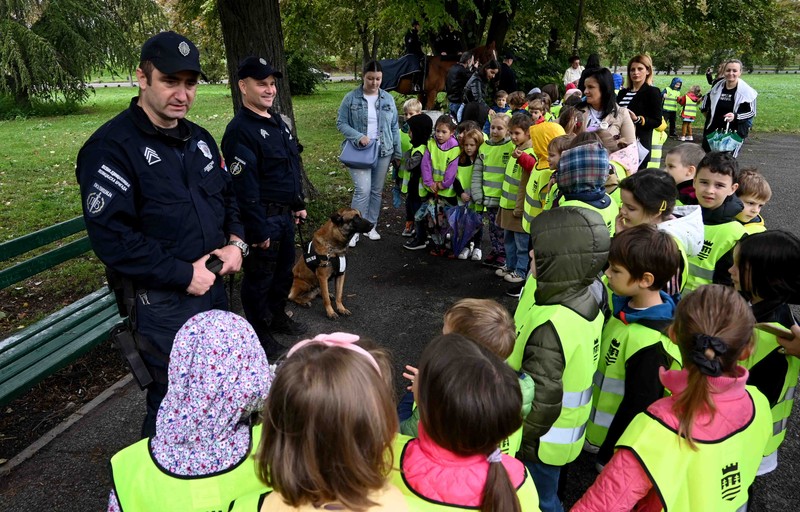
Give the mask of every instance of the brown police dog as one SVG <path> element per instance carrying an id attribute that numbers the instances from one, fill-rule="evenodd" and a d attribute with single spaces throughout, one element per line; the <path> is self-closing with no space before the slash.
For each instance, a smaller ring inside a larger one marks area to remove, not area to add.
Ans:
<path id="1" fill-rule="evenodd" d="M 314 233 L 310 244 L 312 250 L 308 251 L 308 244 L 302 248 L 293 268 L 293 283 L 288 299 L 304 307 L 309 307 L 314 297 L 321 294 L 327 315 L 331 319 L 338 317 L 337 313 L 350 316 L 350 311 L 343 306 L 342 299 L 345 276 L 344 256 L 348 248 L 348 242 L 357 233 L 368 233 L 374 225 L 361 217 L 359 210 L 351 208 L 342 208 L 330 216 L 330 220 Z M 328 283 L 332 276 L 335 282 L 335 300 L 336 312 L 332 306 Z"/>

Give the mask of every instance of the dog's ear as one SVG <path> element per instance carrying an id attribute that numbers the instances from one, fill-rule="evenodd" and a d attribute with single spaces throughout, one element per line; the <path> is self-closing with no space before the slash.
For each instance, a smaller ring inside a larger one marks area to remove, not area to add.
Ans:
<path id="1" fill-rule="evenodd" d="M 340 213 L 338 212 L 334 212 L 336 213 L 331 214 L 330 219 L 335 225 L 343 225 L 344 223 L 344 219 Z"/>

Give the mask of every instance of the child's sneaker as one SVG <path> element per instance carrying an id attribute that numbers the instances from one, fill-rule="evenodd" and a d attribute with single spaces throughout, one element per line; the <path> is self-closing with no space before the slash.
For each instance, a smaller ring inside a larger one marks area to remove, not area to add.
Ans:
<path id="1" fill-rule="evenodd" d="M 505 274 L 504 279 L 506 282 L 513 283 L 524 283 L 525 277 L 516 271 L 512 271 L 512 272 Z"/>
<path id="2" fill-rule="evenodd" d="M 402 231 L 401 236 L 406 237 L 410 237 L 414 236 L 415 232 L 414 222 L 412 221 L 406 221 L 405 224 L 404 230 Z"/>
<path id="3" fill-rule="evenodd" d="M 471 255 L 470 251 L 470 247 L 466 247 L 459 253 L 457 258 L 460 260 L 467 260 L 470 256 Z"/>
<path id="4" fill-rule="evenodd" d="M 677 140 L 682 141 L 686 141 L 686 137 L 685 136 L 681 136 L 677 138 L 679 139 Z"/>
<path id="5" fill-rule="evenodd" d="M 524 286 L 524 282 L 515 285 L 510 288 L 505 292 L 507 296 L 519 299 L 521 296 L 522 291 Z"/>
<path id="6" fill-rule="evenodd" d="M 688 141 L 693 141 L 693 137 L 694 136 L 690 135 L 688 136 L 687 136 L 685 140 Z"/>
<path id="7" fill-rule="evenodd" d="M 509 268 L 505 266 L 502 266 L 495 271 L 495 275 L 499 277 L 504 277 L 509 274 L 513 273 L 513 269 Z"/>
<path id="8" fill-rule="evenodd" d="M 409 250 L 419 250 L 427 248 L 427 240 L 422 240 L 414 238 L 404 244 L 403 247 Z"/>
<path id="9" fill-rule="evenodd" d="M 480 261 L 482 258 L 482 252 L 480 248 L 475 248 L 472 252 L 471 256 L 471 260 L 474 261 Z"/>

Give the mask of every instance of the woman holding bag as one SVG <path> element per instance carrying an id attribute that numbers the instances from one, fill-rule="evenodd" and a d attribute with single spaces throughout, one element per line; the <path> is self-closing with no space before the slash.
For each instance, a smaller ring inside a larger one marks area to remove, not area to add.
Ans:
<path id="1" fill-rule="evenodd" d="M 749 134 L 753 119 L 756 115 L 756 99 L 758 94 L 753 88 L 740 78 L 742 70 L 742 62 L 733 58 L 724 64 L 722 73 L 725 78 L 715 83 L 708 94 L 704 96 L 699 110 L 707 115 L 704 129 L 703 148 L 707 151 L 711 151 L 706 137 L 718 129 L 724 130 L 728 128 L 736 133 L 744 140 Z M 738 156 L 739 148 L 734 153 L 734 157 Z"/>
<path id="2" fill-rule="evenodd" d="M 368 155 L 371 150 L 370 144 L 378 144 L 377 156 L 374 162 L 353 167 L 353 162 L 347 166 L 354 183 L 354 192 L 351 207 L 359 210 L 364 218 L 376 225 L 366 236 L 371 240 L 377 240 L 381 238 L 376 229 L 387 171 L 392 160 L 399 160 L 401 152 L 397 109 L 393 97 L 388 93 L 380 89 L 382 70 L 380 63 L 370 60 L 363 69 L 362 85 L 345 96 L 338 110 L 337 129 L 345 136 L 345 144 L 351 143 L 365 149 Z M 350 246 L 354 247 L 360 238 L 357 233 L 350 241 Z"/>

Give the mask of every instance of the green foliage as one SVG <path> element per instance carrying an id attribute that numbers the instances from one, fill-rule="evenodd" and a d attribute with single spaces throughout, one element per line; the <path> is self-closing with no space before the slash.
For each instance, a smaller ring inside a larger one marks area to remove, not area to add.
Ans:
<path id="1" fill-rule="evenodd" d="M 72 114 L 79 110 L 80 105 L 77 101 L 68 99 L 64 100 L 44 101 L 34 99 L 27 103 L 20 103 L 13 96 L 6 94 L 0 94 L 0 120 L 11 120 L 20 118 L 37 117 L 62 116 Z"/>
<path id="2" fill-rule="evenodd" d="M 322 82 L 322 77 L 318 74 L 311 71 L 311 68 L 315 66 L 307 56 L 301 52 L 296 52 L 286 51 L 286 63 L 290 92 L 292 96 L 313 94 L 315 90 Z"/>
<path id="3" fill-rule="evenodd" d="M 164 12 L 172 29 L 184 35 L 193 41 L 199 47 L 202 69 L 210 83 L 220 83 L 227 78 L 226 57 L 222 31 L 218 13 L 216 0 L 161 0 Z"/>
<path id="4" fill-rule="evenodd" d="M 160 11 L 153 0 L 0 0 L 0 73 L 4 76 L 0 83 L 0 92 L 13 95 L 21 102 L 29 102 L 31 98 L 54 99 L 62 97 L 69 101 L 83 101 L 87 96 L 85 80 L 93 70 L 104 68 L 128 69 L 138 56 L 138 47 L 143 40 L 143 35 L 151 33 L 158 24 Z"/>

